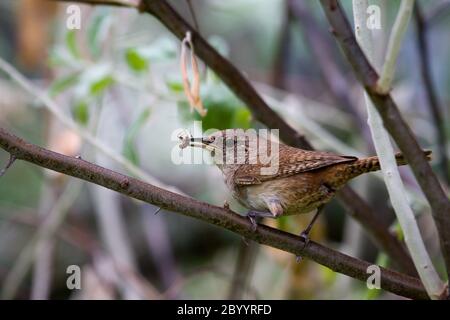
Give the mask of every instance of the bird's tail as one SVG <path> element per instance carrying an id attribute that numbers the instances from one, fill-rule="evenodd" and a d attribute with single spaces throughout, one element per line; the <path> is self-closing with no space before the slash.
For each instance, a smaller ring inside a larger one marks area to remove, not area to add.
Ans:
<path id="1" fill-rule="evenodd" d="M 350 164 L 347 168 L 350 172 L 351 176 L 355 177 L 361 174 L 368 172 L 376 171 L 380 170 L 380 164 L 379 160 L 377 156 L 372 156 L 374 157 L 369 157 L 358 160 Z M 395 154 L 396 160 L 398 166 L 406 165 L 407 161 L 401 153 Z M 431 160 L 431 156 L 432 152 L 429 150 L 423 150 L 429 162 Z"/>

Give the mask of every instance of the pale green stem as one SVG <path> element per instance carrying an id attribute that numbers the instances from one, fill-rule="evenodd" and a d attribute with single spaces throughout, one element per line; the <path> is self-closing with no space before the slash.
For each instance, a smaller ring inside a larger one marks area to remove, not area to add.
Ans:
<path id="1" fill-rule="evenodd" d="M 394 77 L 398 55 L 401 47 L 403 37 L 407 29 L 412 12 L 413 12 L 414 0 L 402 0 L 400 6 L 389 40 L 385 59 L 380 76 L 377 82 L 377 88 L 380 93 L 387 93 L 389 92 Z"/>
<path id="2" fill-rule="evenodd" d="M 368 121 L 377 154 L 379 158 L 384 180 L 387 187 L 391 202 L 405 237 L 405 241 L 419 275 L 430 298 L 434 299 L 438 299 L 444 290 L 445 286 L 437 273 L 427 252 L 413 213 L 406 197 L 406 193 L 397 168 L 394 152 L 389 136 L 383 125 L 381 118 L 367 94 L 365 96 L 368 117 Z M 353 0 L 353 8 L 356 38 L 362 49 L 371 63 L 373 63 L 373 45 L 371 41 L 372 35 L 366 24 L 368 1 L 364 0 Z"/>

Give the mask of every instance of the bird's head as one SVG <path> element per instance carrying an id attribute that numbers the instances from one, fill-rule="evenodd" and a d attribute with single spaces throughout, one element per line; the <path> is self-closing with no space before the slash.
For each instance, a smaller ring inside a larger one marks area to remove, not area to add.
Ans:
<path id="1" fill-rule="evenodd" d="M 252 157 L 256 157 L 258 146 L 258 140 L 263 139 L 258 136 L 254 130 L 232 129 L 228 129 L 224 130 L 218 131 L 212 134 L 199 138 L 191 137 L 188 145 L 192 147 L 203 148 L 209 152 L 214 162 L 219 168 L 223 169 L 228 166 L 233 166 L 243 164 L 248 164 Z"/>

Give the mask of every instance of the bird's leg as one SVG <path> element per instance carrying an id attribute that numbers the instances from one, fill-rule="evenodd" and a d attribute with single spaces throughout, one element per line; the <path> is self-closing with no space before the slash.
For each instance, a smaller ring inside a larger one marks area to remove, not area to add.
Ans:
<path id="1" fill-rule="evenodd" d="M 247 216 L 250 221 L 251 222 L 253 231 L 256 231 L 257 227 L 257 223 L 259 222 L 260 218 L 269 217 L 273 217 L 272 213 L 271 212 L 257 211 L 253 210 L 249 210 L 247 213 Z"/>
<path id="2" fill-rule="evenodd" d="M 257 216 L 255 212 L 251 210 L 249 212 L 248 210 L 247 216 L 250 221 L 252 225 L 252 231 L 255 232 L 257 228 L 257 224 L 256 219 Z"/>
<path id="3" fill-rule="evenodd" d="M 256 230 L 257 222 L 260 222 L 255 220 L 255 218 L 262 218 L 266 217 L 273 218 L 277 218 L 283 214 L 283 208 L 280 202 L 277 198 L 271 198 L 265 200 L 267 207 L 270 211 L 260 211 L 250 210 L 247 215 L 251 222 L 253 226 L 254 231 Z"/>
<path id="4" fill-rule="evenodd" d="M 318 208 L 312 219 L 306 228 L 301 232 L 299 236 L 302 238 L 303 238 L 304 242 L 303 248 L 300 250 L 303 251 L 310 241 L 309 234 L 313 226 L 321 212 L 322 212 L 324 205 L 322 205 L 318 207 Z M 302 258 L 299 254 L 296 258 L 297 262 L 301 262 Z"/>

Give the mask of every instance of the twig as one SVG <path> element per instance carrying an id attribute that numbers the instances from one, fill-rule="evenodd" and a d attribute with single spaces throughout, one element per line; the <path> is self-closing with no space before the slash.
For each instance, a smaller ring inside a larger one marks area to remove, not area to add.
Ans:
<path id="1" fill-rule="evenodd" d="M 377 84 L 379 92 L 385 94 L 389 92 L 394 77 L 398 55 L 401 47 L 403 37 L 406 32 L 413 9 L 414 4 L 414 0 L 402 0 L 389 39 L 385 60 Z"/>
<path id="2" fill-rule="evenodd" d="M 278 37 L 278 41 L 274 60 L 272 69 L 271 82 L 273 86 L 280 88 L 285 89 L 286 83 L 286 79 L 285 71 L 286 65 L 289 61 L 289 57 L 291 44 L 291 38 L 290 31 L 292 15 L 290 13 L 288 2 L 286 1 L 284 16 L 282 21 L 282 25 L 280 29 L 280 34 Z"/>
<path id="3" fill-rule="evenodd" d="M 325 39 L 318 23 L 314 17 L 307 9 L 305 1 L 288 0 L 289 6 L 298 23 L 300 24 L 304 32 L 307 41 L 312 50 L 314 56 L 318 61 L 319 69 L 323 75 L 322 77 L 332 96 L 337 100 L 338 104 L 350 114 L 353 120 L 355 127 L 360 130 L 368 147 L 368 151 L 374 151 L 369 131 L 367 125 L 363 119 L 362 115 L 358 112 L 358 108 L 349 95 L 350 91 L 349 80 L 344 77 L 334 59 L 331 55 L 333 51 L 329 42 Z"/>
<path id="4" fill-rule="evenodd" d="M 167 225 L 167 216 L 163 215 L 155 215 L 155 211 L 161 210 L 145 203 L 140 206 L 140 219 L 144 226 L 145 236 L 148 248 L 154 264 L 163 290 L 167 290 L 181 275 L 176 263 Z M 180 296 L 175 295 L 168 297 L 171 299 L 176 299 Z"/>
<path id="5" fill-rule="evenodd" d="M 194 8 L 192 4 L 191 0 L 186 0 L 190 14 L 191 14 L 194 26 L 198 33 L 199 32 L 200 34 L 200 31 L 198 22 Z"/>
<path id="6" fill-rule="evenodd" d="M 0 177 L 2 177 L 11 166 L 14 162 L 16 160 L 15 156 L 11 155 L 10 154 L 9 159 L 6 165 L 0 172 Z"/>
<path id="7" fill-rule="evenodd" d="M 357 43 L 351 27 L 339 2 L 332 0 L 321 0 L 321 4 L 329 22 L 333 29 L 333 33 L 337 39 L 347 59 L 350 63 L 357 77 L 368 93 L 383 120 L 384 126 L 393 138 L 404 155 L 408 162 L 432 209 L 433 215 L 439 234 L 440 243 L 447 269 L 447 274 L 450 275 L 450 231 L 450 203 L 436 176 L 433 172 L 413 133 L 401 115 L 396 104 L 390 95 L 383 95 L 376 91 L 378 76 Z"/>
<path id="8" fill-rule="evenodd" d="M 275 248 L 311 259 L 335 271 L 363 281 L 367 280 L 367 269 L 371 264 L 367 262 L 354 258 L 325 247 L 312 241 L 305 247 L 304 240 L 300 237 L 262 225 L 258 226 L 257 230 L 253 231 L 251 223 L 245 218 L 229 210 L 215 206 L 165 190 L 131 177 L 113 171 L 88 162 L 84 160 L 59 154 L 26 142 L 0 127 L 0 146 L 5 150 L 19 159 L 93 183 L 121 193 L 127 196 L 153 204 L 167 210 L 171 210 L 227 229 L 244 237 Z M 417 299 L 426 299 L 427 295 L 420 281 L 416 278 L 380 267 L 381 273 L 381 288 L 406 297 Z"/>
<path id="9" fill-rule="evenodd" d="M 249 283 L 254 270 L 255 261 L 256 261 L 259 249 L 259 245 L 251 240 L 248 244 L 245 239 L 241 239 L 238 254 L 235 265 L 232 278 L 231 285 L 229 290 L 227 299 L 234 300 L 241 300 L 246 292 Z"/>
<path id="10" fill-rule="evenodd" d="M 450 169 L 448 163 L 447 146 L 445 125 L 446 121 L 441 111 L 442 110 L 433 82 L 431 74 L 430 58 L 429 51 L 426 39 L 427 25 L 419 5 L 416 1 L 414 8 L 417 40 L 419 52 L 421 73 L 422 78 L 425 85 L 425 89 L 428 99 L 428 104 L 436 130 L 440 159 L 441 170 L 443 171 L 443 176 L 448 186 L 450 186 Z"/>
<path id="11" fill-rule="evenodd" d="M 56 236 L 41 240 L 37 250 L 41 254 L 34 256 L 34 265 L 32 269 L 32 281 L 30 298 L 33 300 L 46 300 L 49 298 L 51 291 L 51 285 L 53 273 L 52 259 L 53 259 L 55 252 L 55 240 Z M 43 186 L 41 188 L 41 193 L 37 215 L 41 221 L 44 221 L 51 209 L 55 200 L 56 192 L 55 187 L 51 182 L 55 181 L 52 179 L 45 179 Z M 43 227 L 42 223 L 39 227 Z"/>
<path id="12" fill-rule="evenodd" d="M 391 201 L 405 236 L 405 240 L 417 270 L 431 299 L 438 299 L 445 289 L 445 285 L 440 279 L 431 261 L 424 244 L 413 213 L 409 205 L 397 166 L 393 148 L 387 131 L 384 129 L 382 120 L 366 92 L 364 93 L 368 115 L 368 121 L 377 154 L 380 161 L 382 171 Z M 353 10 L 356 39 L 369 60 L 373 62 L 373 43 L 371 30 L 366 27 L 366 13 L 368 6 L 368 0 L 353 0 Z M 395 48 L 400 48 L 402 37 L 395 34 L 391 38 L 389 44 L 388 55 L 395 55 Z M 389 69 L 382 85 L 389 88 L 392 74 Z M 391 65 L 395 57 L 388 58 L 385 63 L 389 65 L 390 69 L 395 67 Z M 399 13 L 396 20 L 403 19 L 403 15 Z M 405 7 L 404 2 L 409 0 L 402 0 L 401 10 Z M 403 22 L 396 21 L 395 26 L 397 26 Z M 392 43 L 397 40 L 399 43 Z M 406 29 L 406 25 L 402 28 Z"/>

